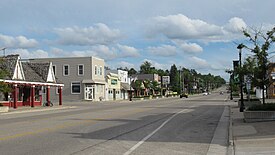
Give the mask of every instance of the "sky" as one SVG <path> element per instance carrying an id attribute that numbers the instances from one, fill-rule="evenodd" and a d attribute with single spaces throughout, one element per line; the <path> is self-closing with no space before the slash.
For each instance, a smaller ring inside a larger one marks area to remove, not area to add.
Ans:
<path id="1" fill-rule="evenodd" d="M 138 71 L 140 66 L 144 61 L 148 61 L 157 69 L 169 69 L 174 64 L 178 67 L 184 67 L 190 69 L 194 69 L 203 74 L 208 74 L 219 75 L 227 80 L 229 76 L 224 70 L 231 69 L 233 60 L 238 60 L 238 51 L 236 47 L 240 43 L 246 43 L 247 41 L 242 34 L 241 30 L 254 28 L 268 30 L 275 26 L 275 18 L 274 14 L 275 0 L 269 0 L 262 1 L 256 0 L 45 0 L 0 0 L 0 49 L 6 48 L 5 54 L 19 54 L 23 58 L 70 57 L 78 57 L 95 56 L 104 59 L 107 66 L 113 69 L 120 67 L 134 68 Z M 242 56 L 250 55 L 249 51 L 244 51 Z"/>

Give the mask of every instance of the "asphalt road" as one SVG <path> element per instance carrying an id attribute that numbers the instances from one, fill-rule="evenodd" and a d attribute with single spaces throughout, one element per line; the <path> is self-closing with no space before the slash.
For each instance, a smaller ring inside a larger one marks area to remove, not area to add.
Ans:
<path id="1" fill-rule="evenodd" d="M 213 138 L 221 117 L 227 104 L 226 100 L 228 96 L 227 94 L 221 95 L 217 93 L 213 93 L 207 96 L 198 95 L 187 98 L 168 98 L 135 102 L 123 101 L 95 103 L 70 103 L 74 108 L 58 110 L 53 110 L 36 112 L 16 113 L 4 115 L 0 115 L 0 154 L 3 155 L 47 155 L 92 154 L 116 155 L 141 154 L 171 155 L 176 154 L 207 154 L 211 145 L 214 143 Z M 227 144 L 221 144 L 217 144 L 226 147 Z M 227 127 L 222 130 L 228 130 Z M 228 138 L 224 137 L 225 141 Z"/>

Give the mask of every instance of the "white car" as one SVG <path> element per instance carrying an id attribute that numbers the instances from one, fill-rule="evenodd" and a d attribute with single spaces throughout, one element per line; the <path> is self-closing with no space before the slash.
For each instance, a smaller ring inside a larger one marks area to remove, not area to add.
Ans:
<path id="1" fill-rule="evenodd" d="M 209 93 L 205 92 L 201 94 L 204 96 L 207 96 L 208 94 Z"/>

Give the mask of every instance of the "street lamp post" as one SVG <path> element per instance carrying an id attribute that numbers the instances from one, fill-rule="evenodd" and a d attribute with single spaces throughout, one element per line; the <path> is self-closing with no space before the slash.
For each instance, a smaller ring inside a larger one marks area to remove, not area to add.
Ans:
<path id="1" fill-rule="evenodd" d="M 239 74 L 240 82 L 240 88 L 241 98 L 241 102 L 239 111 L 242 112 L 244 111 L 245 107 L 244 108 L 243 95 L 243 77 L 242 72 L 241 70 Z M 242 68 L 242 64 L 241 59 L 242 48 L 246 47 L 244 46 L 246 45 L 240 44 L 237 46 L 237 49 L 239 49 L 239 58 L 240 68 Z"/>
<path id="2" fill-rule="evenodd" d="M 5 53 L 6 47 L 5 47 L 1 49 L 0 50 L 4 51 L 3 52 L 3 56 L 5 57 Z"/>
<path id="3" fill-rule="evenodd" d="M 181 90 L 181 65 L 180 68 L 179 73 L 180 73 L 179 77 L 179 81 L 180 91 L 180 96 L 182 91 Z"/>
<path id="4" fill-rule="evenodd" d="M 233 73 L 231 73 L 230 78 L 230 100 L 233 100 L 233 93 L 232 95 L 233 87 L 232 89 L 233 85 L 233 81 L 232 83 L 233 77 Z"/>
<path id="5" fill-rule="evenodd" d="M 130 92 L 129 101 L 132 101 L 132 77 L 130 77 Z"/>

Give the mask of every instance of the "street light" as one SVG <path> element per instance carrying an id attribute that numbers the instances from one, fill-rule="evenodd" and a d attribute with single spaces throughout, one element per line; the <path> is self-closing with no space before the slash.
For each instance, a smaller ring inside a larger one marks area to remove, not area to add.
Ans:
<path id="1" fill-rule="evenodd" d="M 240 81 L 240 88 L 241 98 L 241 102 L 239 111 L 242 112 L 244 111 L 245 107 L 244 108 L 243 95 L 243 81 L 242 83 L 243 77 L 242 72 L 241 70 L 239 75 Z M 238 50 L 239 48 L 239 57 L 240 69 L 242 67 L 241 58 L 242 48 L 246 47 L 245 46 L 244 44 L 239 44 L 237 47 Z"/>
<path id="2" fill-rule="evenodd" d="M 8 48 L 5 47 L 1 49 L 0 50 L 3 51 L 3 55 L 5 58 L 5 50 Z"/>

